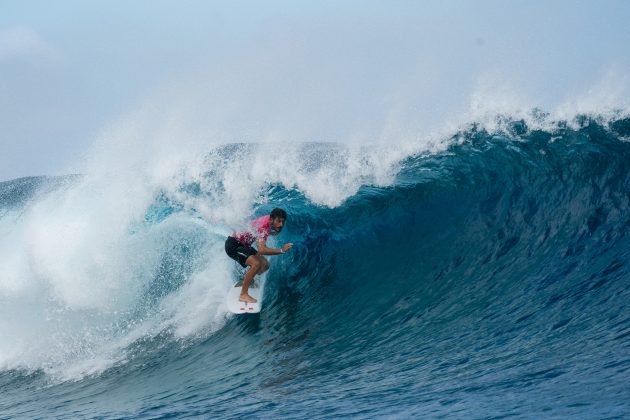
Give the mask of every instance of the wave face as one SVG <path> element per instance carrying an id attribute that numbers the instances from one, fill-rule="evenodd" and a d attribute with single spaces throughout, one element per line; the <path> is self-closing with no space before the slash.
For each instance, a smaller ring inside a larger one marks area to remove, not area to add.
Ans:
<path id="1" fill-rule="evenodd" d="M 258 150 L 256 145 L 229 145 L 208 153 L 198 174 L 175 179 L 174 186 L 146 187 L 147 180 L 96 182 L 87 177 L 31 178 L 0 183 L 0 212 L 2 281 L 0 292 L 0 412 L 7 416 L 265 416 L 432 416 L 621 417 L 630 415 L 630 265 L 630 120 L 580 117 L 571 125 L 561 121 L 538 129 L 510 119 L 491 131 L 475 124 L 451 137 L 440 150 L 391 154 L 391 150 L 365 147 L 356 153 L 338 144 L 296 145 L 290 152 L 293 165 L 271 166 L 265 180 L 257 184 L 255 172 L 238 172 Z M 280 241 L 296 243 L 290 255 L 272 258 L 262 314 L 236 317 L 227 314 L 223 302 L 226 290 L 240 273 L 222 251 L 224 236 L 236 222 L 281 205 L 290 215 Z"/>

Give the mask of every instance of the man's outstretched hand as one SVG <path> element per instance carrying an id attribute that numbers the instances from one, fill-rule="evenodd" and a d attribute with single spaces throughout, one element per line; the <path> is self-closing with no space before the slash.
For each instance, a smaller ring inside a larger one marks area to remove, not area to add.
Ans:
<path id="1" fill-rule="evenodd" d="M 288 251 L 288 250 L 292 248 L 293 244 L 292 243 L 288 243 L 284 245 L 281 248 L 283 253 Z"/>

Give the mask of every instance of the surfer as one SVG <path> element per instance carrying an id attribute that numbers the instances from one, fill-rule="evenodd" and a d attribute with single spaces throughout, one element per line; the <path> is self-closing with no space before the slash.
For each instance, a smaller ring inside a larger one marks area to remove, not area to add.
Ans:
<path id="1" fill-rule="evenodd" d="M 269 261 L 263 256 L 282 254 L 289 250 L 294 245 L 291 243 L 284 244 L 281 248 L 277 249 L 267 247 L 266 242 L 269 235 L 278 235 L 283 229 L 287 216 L 285 210 L 278 208 L 274 208 L 270 214 L 258 218 L 250 222 L 253 233 L 251 231 L 239 232 L 234 232 L 232 236 L 228 237 L 225 243 L 225 249 L 228 256 L 236 261 L 244 268 L 249 266 L 244 278 L 239 300 L 244 302 L 255 303 L 257 300 L 248 294 L 249 287 L 255 275 L 264 273 L 269 267 Z M 255 241 L 257 250 L 251 246 Z"/>

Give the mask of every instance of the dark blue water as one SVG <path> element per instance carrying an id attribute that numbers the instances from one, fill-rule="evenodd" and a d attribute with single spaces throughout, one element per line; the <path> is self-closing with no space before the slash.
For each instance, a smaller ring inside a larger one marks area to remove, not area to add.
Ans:
<path id="1" fill-rule="evenodd" d="M 46 357 L 46 348 L 25 357 L 11 353 L 30 324 L 11 318 L 13 307 L 23 303 L 6 290 L 0 297 L 4 309 L 0 380 L 0 417 L 7 417 L 344 417 L 564 417 L 599 418 L 630 417 L 630 119 L 606 121 L 581 116 L 571 127 L 562 121 L 547 129 L 530 129 L 524 121 L 512 122 L 498 133 L 474 125 L 452 137 L 447 151 L 409 155 L 399 163 L 394 182 L 388 186 L 364 185 L 336 208 L 314 204 L 298 189 L 278 183 L 269 184 L 256 215 L 280 205 L 290 214 L 281 242 L 295 242 L 290 258 L 273 259 L 261 314 L 236 317 L 222 314 L 212 328 L 202 322 L 192 334 L 182 334 L 160 317 L 160 304 L 190 285 L 207 251 L 222 247 L 219 239 L 192 225 L 173 223 L 149 281 L 126 301 L 125 316 L 115 321 L 68 304 L 61 312 L 72 312 L 72 321 L 55 324 L 58 340 L 72 349 L 79 330 L 104 334 L 103 346 L 127 336 L 104 354 L 98 346 L 76 347 L 76 357 L 88 363 L 105 358 L 100 369 L 74 371 L 68 368 L 72 356 Z M 19 226 L 43 188 L 49 198 L 68 187 L 68 178 L 31 178 L 0 183 L 0 214 Z M 158 194 L 146 210 L 145 220 L 129 230 L 131 236 L 155 229 L 183 217 L 195 218 L 194 210 L 183 205 L 182 197 L 206 194 L 198 182 L 183 184 L 176 195 Z M 153 322 L 159 326 L 129 335 L 133 324 Z M 227 160 L 235 152 L 228 147 L 221 152 Z"/>

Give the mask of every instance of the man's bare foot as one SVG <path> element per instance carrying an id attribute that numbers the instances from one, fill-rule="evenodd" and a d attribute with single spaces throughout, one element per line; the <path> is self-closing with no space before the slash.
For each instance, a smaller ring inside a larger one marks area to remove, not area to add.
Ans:
<path id="1" fill-rule="evenodd" d="M 247 294 L 241 294 L 239 297 L 239 301 L 250 303 L 256 303 L 257 301 L 256 299 L 252 297 Z"/>

